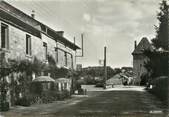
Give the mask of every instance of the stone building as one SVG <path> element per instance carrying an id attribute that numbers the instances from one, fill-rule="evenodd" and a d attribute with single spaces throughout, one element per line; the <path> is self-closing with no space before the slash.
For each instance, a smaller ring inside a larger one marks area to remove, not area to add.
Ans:
<path id="1" fill-rule="evenodd" d="M 75 53 L 76 49 L 80 49 L 78 46 L 71 42 L 63 36 L 64 31 L 56 31 L 52 29 L 46 25 L 36 20 L 33 13 L 31 17 L 18 9 L 3 1 L 0 1 L 0 33 L 0 53 L 4 52 L 5 54 L 6 59 L 10 58 L 11 59 L 27 59 L 32 60 L 35 56 L 40 60 L 46 62 L 47 60 L 47 56 L 50 55 L 54 58 L 56 62 L 58 67 L 60 67 L 71 68 L 71 69 L 76 67 L 75 62 Z"/>
<path id="2" fill-rule="evenodd" d="M 46 25 L 36 20 L 33 13 L 31 16 L 30 16 L 9 4 L 3 1 L 0 1 L 0 69 L 4 68 L 2 67 L 3 63 L 2 59 L 8 62 L 8 59 L 19 60 L 33 60 L 35 57 L 46 64 L 48 62 L 47 58 L 49 55 L 53 57 L 58 67 L 63 67 L 69 69 L 76 69 L 75 56 L 76 50 L 81 48 L 76 45 L 64 37 L 64 32 L 62 31 L 56 31 L 52 29 Z M 7 95 L 7 101 L 11 103 L 13 98 L 10 92 L 10 90 L 8 90 Z M 9 77 L 8 76 L 4 78 L 9 82 L 10 82 L 10 80 L 8 81 Z M 1 77 L 0 82 L 3 81 Z M 1 91 L 0 94 L 1 96 Z"/>
<path id="3" fill-rule="evenodd" d="M 135 40 L 135 48 L 133 52 L 132 51 L 133 59 L 133 71 L 136 77 L 136 82 L 140 82 L 141 80 L 141 76 L 147 72 L 147 71 L 144 65 L 146 64 L 144 63 L 150 59 L 148 57 L 144 55 L 144 50 L 153 50 L 153 48 L 151 44 L 150 43 L 147 38 L 143 37 L 145 38 L 142 38 L 138 45 L 137 44 Z"/>

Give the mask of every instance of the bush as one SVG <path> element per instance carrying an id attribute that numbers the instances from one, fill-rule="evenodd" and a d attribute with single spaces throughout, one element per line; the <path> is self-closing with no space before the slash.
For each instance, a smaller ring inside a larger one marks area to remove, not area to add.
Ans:
<path id="1" fill-rule="evenodd" d="M 31 105 L 31 101 L 30 98 L 26 97 L 21 97 L 23 98 L 19 98 L 15 103 L 16 105 L 25 106 L 30 106 Z"/>
<path id="2" fill-rule="evenodd" d="M 30 104 L 41 104 L 42 102 L 42 100 L 39 95 L 31 94 L 27 96 L 30 102 Z"/>
<path id="3" fill-rule="evenodd" d="M 146 86 L 147 82 L 148 84 L 149 78 L 148 73 L 144 73 L 141 75 L 141 79 L 140 84 L 142 86 Z"/>
<path id="4" fill-rule="evenodd" d="M 0 111 L 8 111 L 9 109 L 9 102 L 4 102 L 0 104 Z"/>
<path id="5" fill-rule="evenodd" d="M 103 83 L 99 82 L 101 83 L 96 83 L 95 87 L 104 87 L 104 83 Z"/>
<path id="6" fill-rule="evenodd" d="M 85 95 L 85 93 L 84 89 L 80 88 L 82 89 L 78 89 L 78 94 L 81 95 Z"/>
<path id="7" fill-rule="evenodd" d="M 57 94 L 57 92 L 55 91 L 45 91 L 44 93 L 43 91 L 41 97 L 42 103 L 49 103 L 53 101 L 56 101 L 58 99 Z"/>
<path id="8" fill-rule="evenodd" d="M 162 77 L 155 78 L 151 83 L 153 86 L 153 88 L 149 90 L 149 91 L 160 99 L 164 102 L 168 104 L 169 99 L 168 92 L 168 86 L 169 86 L 168 82 L 169 84 L 168 80 L 169 80 L 167 76 L 160 76 Z"/>
<path id="9" fill-rule="evenodd" d="M 84 77 L 85 84 L 88 85 L 92 85 L 96 83 L 94 77 L 90 76 L 85 76 L 87 77 Z"/>
<path id="10" fill-rule="evenodd" d="M 44 91 L 40 94 L 42 95 L 36 94 L 30 94 L 26 96 L 28 97 L 23 97 L 18 99 L 15 103 L 16 105 L 25 106 L 30 106 L 32 104 L 36 104 L 47 103 L 51 103 L 52 101 L 63 100 L 70 97 L 70 92 L 67 90 L 63 90 L 65 91 L 59 91 L 61 92 L 55 91 Z"/>
<path id="11" fill-rule="evenodd" d="M 58 101 L 59 100 L 64 100 L 66 98 L 70 98 L 70 92 L 67 90 L 62 90 L 64 91 L 59 91 L 57 94 Z"/>
<path id="12" fill-rule="evenodd" d="M 30 92 L 36 95 L 41 95 L 41 94 L 43 90 L 43 88 L 42 83 L 37 82 L 33 82 L 31 83 Z"/>

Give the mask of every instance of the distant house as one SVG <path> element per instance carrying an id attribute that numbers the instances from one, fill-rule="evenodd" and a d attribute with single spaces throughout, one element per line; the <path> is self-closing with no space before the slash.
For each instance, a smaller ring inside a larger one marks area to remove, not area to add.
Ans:
<path id="1" fill-rule="evenodd" d="M 144 51 L 147 50 L 153 50 L 153 48 L 151 44 L 150 43 L 147 38 L 143 37 L 145 38 L 142 38 L 139 44 L 137 45 L 135 40 L 135 48 L 133 52 L 132 51 L 133 59 L 133 71 L 136 76 L 136 81 L 139 82 L 141 81 L 141 77 L 144 73 L 148 72 L 147 71 L 144 65 L 146 64 L 144 63 L 150 59 L 148 57 L 144 55 Z"/>
<path id="2" fill-rule="evenodd" d="M 117 85 L 122 85 L 122 78 L 120 74 L 117 74 L 115 75 L 109 79 L 107 81 L 106 79 L 106 84 L 109 85 L 114 85 L 112 86 Z"/>
<path id="3" fill-rule="evenodd" d="M 63 78 L 59 78 L 55 80 L 55 81 L 58 91 L 64 91 L 65 90 L 70 91 L 71 89 L 71 81 L 72 83 L 71 79 Z"/>
<path id="4" fill-rule="evenodd" d="M 121 70 L 123 72 L 132 72 L 133 70 L 133 68 L 131 67 L 122 67 Z"/>

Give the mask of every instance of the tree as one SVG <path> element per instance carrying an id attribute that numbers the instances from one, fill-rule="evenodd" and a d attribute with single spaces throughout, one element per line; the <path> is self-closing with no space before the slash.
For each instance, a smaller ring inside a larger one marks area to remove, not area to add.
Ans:
<path id="1" fill-rule="evenodd" d="M 156 37 L 153 39 L 152 40 L 153 44 L 157 49 L 161 47 L 162 48 L 166 50 L 168 50 L 168 30 L 169 32 L 168 27 L 168 23 L 169 17 L 168 19 L 169 11 L 169 6 L 166 1 L 167 0 L 163 0 L 160 4 L 160 12 L 157 14 L 157 18 L 159 22 L 159 26 L 155 26 L 156 33 Z"/>

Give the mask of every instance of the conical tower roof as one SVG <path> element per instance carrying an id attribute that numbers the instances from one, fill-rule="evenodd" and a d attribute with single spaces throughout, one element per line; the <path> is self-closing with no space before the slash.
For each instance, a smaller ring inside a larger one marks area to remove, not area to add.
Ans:
<path id="1" fill-rule="evenodd" d="M 144 50 L 148 50 L 152 51 L 153 49 L 152 45 L 150 43 L 147 38 L 143 37 L 145 38 L 142 38 L 142 40 L 140 42 L 136 47 L 132 54 L 134 55 L 135 54 L 142 54 Z"/>

